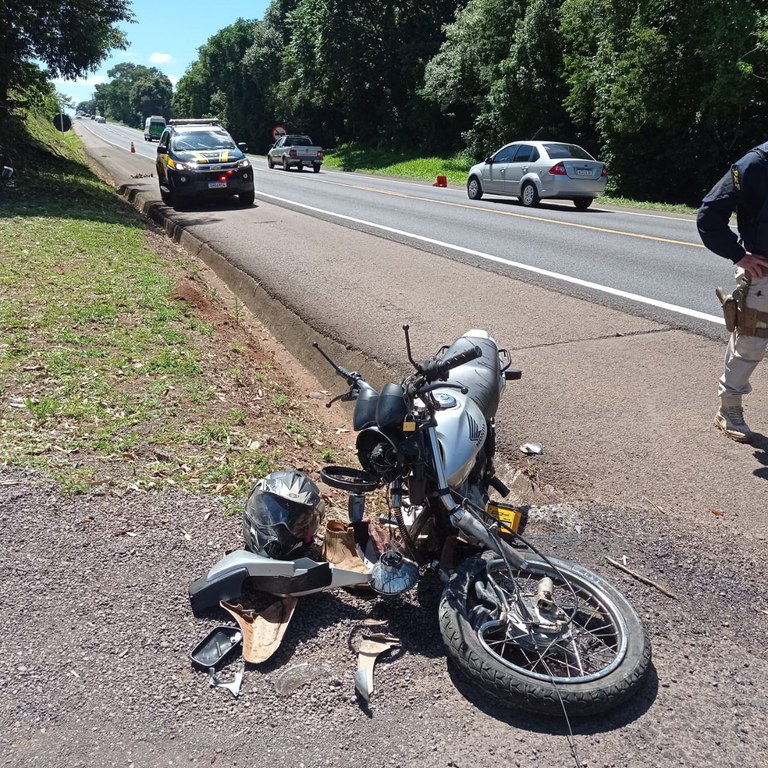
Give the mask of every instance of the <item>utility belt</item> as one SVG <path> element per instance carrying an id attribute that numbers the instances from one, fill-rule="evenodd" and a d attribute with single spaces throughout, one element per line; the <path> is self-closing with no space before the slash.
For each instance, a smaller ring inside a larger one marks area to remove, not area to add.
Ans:
<path id="1" fill-rule="evenodd" d="M 762 312 L 746 306 L 746 299 L 751 282 L 748 276 L 745 276 L 743 283 L 735 288 L 732 294 L 727 294 L 725 290 L 720 287 L 716 288 L 716 294 L 721 303 L 726 327 L 729 332 L 737 331 L 743 335 L 764 338 L 768 338 L 768 312 Z"/>

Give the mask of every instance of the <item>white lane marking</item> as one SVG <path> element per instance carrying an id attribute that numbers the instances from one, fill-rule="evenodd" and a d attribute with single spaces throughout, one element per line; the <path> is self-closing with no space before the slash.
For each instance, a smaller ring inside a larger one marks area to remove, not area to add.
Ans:
<path id="1" fill-rule="evenodd" d="M 300 203 L 262 192 L 256 191 L 260 197 L 277 201 L 325 215 L 359 224 L 477 257 L 489 261 L 501 264 L 601 292 L 683 315 L 717 324 L 724 325 L 724 318 L 658 300 L 595 283 L 571 276 L 547 270 L 464 247 L 368 221 Z"/>

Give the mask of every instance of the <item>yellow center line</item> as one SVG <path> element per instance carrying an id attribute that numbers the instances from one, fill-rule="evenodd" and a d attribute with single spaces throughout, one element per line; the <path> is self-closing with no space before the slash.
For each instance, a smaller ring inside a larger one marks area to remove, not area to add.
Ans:
<path id="1" fill-rule="evenodd" d="M 322 179 L 318 182 L 326 184 L 412 200 L 465 209 L 476 212 L 480 212 L 534 221 L 539 221 L 557 225 L 604 233 L 613 234 L 665 243 L 698 248 L 704 248 L 703 244 L 677 240 L 663 237 L 623 231 L 583 224 L 562 221 L 545 217 L 506 211 L 491 210 L 468 204 L 437 200 L 401 192 L 383 190 L 363 185 L 346 183 Z"/>

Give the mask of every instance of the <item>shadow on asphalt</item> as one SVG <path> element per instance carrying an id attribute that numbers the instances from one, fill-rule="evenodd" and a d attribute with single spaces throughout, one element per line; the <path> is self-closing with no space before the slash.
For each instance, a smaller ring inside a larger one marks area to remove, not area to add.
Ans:
<path id="1" fill-rule="evenodd" d="M 505 199 L 501 198 L 488 198 L 484 196 L 482 201 L 507 206 L 513 206 L 524 210 L 533 213 L 538 210 L 544 210 L 571 213 L 579 216 L 588 215 L 596 213 L 607 213 L 612 214 L 617 212 L 611 210 L 592 207 L 585 210 L 578 210 L 571 204 L 569 200 L 565 200 L 560 204 L 553 202 L 551 203 L 543 201 L 536 206 L 526 207 L 519 200 L 510 198 Z"/>
<path id="2" fill-rule="evenodd" d="M 587 717 L 571 717 L 569 722 L 563 718 L 508 709 L 496 703 L 463 676 L 455 663 L 449 660 L 448 669 L 451 678 L 458 692 L 479 710 L 491 717 L 510 726 L 528 731 L 566 736 L 571 732 L 575 735 L 590 735 L 620 729 L 642 716 L 650 709 L 658 694 L 659 682 L 655 667 L 651 664 L 647 679 L 639 692 L 629 700 L 611 711 Z"/>
<path id="3" fill-rule="evenodd" d="M 181 213 L 187 213 L 206 212 L 226 210 L 245 210 L 258 206 L 255 204 L 247 206 L 240 205 L 238 197 L 232 196 L 233 197 L 200 199 L 194 201 L 178 203 L 176 207 L 164 206 L 171 210 Z"/>
<path id="4" fill-rule="evenodd" d="M 763 433 L 753 432 L 753 439 L 751 445 L 755 450 L 753 454 L 756 460 L 762 466 L 752 472 L 754 476 L 768 480 L 768 436 L 761 434 Z"/>

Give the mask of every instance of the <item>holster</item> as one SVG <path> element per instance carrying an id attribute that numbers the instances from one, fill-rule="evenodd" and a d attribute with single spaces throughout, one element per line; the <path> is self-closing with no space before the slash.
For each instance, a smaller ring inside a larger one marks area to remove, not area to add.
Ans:
<path id="1" fill-rule="evenodd" d="M 721 303 L 726 327 L 729 332 L 736 330 L 743 335 L 764 338 L 768 338 L 768 312 L 762 312 L 746 306 L 746 299 L 749 288 L 749 281 L 747 283 L 736 288 L 732 294 L 727 294 L 725 290 L 720 287 L 716 288 L 716 294 Z"/>
<path id="2" fill-rule="evenodd" d="M 729 332 L 733 332 L 738 326 L 738 319 L 739 311 L 737 299 L 732 294 L 728 294 L 722 287 L 716 287 L 716 293 L 717 297 L 721 303 L 726 327 Z"/>

